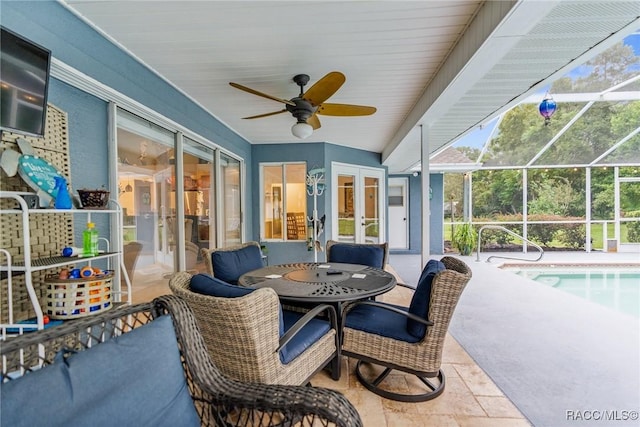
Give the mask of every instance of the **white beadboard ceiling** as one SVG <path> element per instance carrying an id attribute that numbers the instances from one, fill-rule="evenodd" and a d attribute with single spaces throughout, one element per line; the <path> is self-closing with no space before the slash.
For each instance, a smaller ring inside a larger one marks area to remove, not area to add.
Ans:
<path id="1" fill-rule="evenodd" d="M 100 1 L 68 0 L 64 3 L 253 144 L 301 142 L 289 130 L 296 120 L 288 113 L 251 120 L 241 118 L 281 110 L 283 104 L 232 88 L 228 83 L 232 81 L 279 98 L 291 99 L 299 94 L 292 77 L 298 73 L 311 76 L 308 88 L 330 71 L 340 71 L 346 75 L 346 83 L 327 102 L 376 106 L 376 114 L 362 117 L 318 116 L 323 126 L 305 141 L 321 141 L 378 152 L 391 173 L 407 171 L 420 160 L 421 135 L 425 135 L 429 152 L 433 154 L 467 132 L 535 92 L 566 71 L 612 45 L 640 27 L 640 1 L 491 1 L 469 0 L 420 1 Z"/>

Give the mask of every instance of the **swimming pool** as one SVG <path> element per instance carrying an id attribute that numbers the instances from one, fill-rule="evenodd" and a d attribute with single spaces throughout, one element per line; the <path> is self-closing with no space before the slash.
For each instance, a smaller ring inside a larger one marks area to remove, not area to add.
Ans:
<path id="1" fill-rule="evenodd" d="M 636 266 L 631 267 L 619 266 L 597 266 L 575 265 L 570 266 L 548 265 L 547 266 L 515 267 L 504 266 L 503 268 L 510 270 L 521 276 L 534 280 L 538 282 L 575 295 L 608 307 L 620 312 L 640 317 L 640 267 Z"/>

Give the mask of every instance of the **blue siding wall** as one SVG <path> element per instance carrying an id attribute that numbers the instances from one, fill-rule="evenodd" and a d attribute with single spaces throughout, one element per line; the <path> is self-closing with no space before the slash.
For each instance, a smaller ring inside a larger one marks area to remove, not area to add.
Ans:
<path id="1" fill-rule="evenodd" d="M 431 214 L 429 219 L 430 229 L 430 244 L 431 254 L 444 254 L 444 246 L 443 223 L 444 222 L 443 201 L 444 183 L 442 174 L 430 174 L 430 184 L 432 192 L 432 197 L 430 205 Z M 390 175 L 390 178 L 395 177 L 406 177 L 409 181 L 409 251 L 394 251 L 394 253 L 408 253 L 417 254 L 421 253 L 421 211 L 422 207 L 421 202 L 422 195 L 421 188 L 421 179 L 420 175 L 414 177 L 413 175 Z"/>
<path id="2" fill-rule="evenodd" d="M 259 206 L 260 200 L 259 191 L 259 164 L 265 162 L 284 162 L 305 161 L 307 165 L 307 170 L 325 167 L 326 190 L 317 200 L 318 217 L 331 214 L 331 162 L 335 161 L 354 165 L 381 168 L 380 154 L 327 143 L 321 143 L 277 144 L 261 144 L 252 146 L 252 159 L 253 177 L 251 183 L 252 188 L 256 189 L 253 194 L 253 201 L 255 214 L 253 220 L 254 240 L 259 240 L 260 229 Z M 300 242 L 270 242 L 265 245 L 268 249 L 269 265 L 296 262 L 313 262 L 314 258 L 313 251 L 308 251 L 306 243 Z M 320 239 L 323 245 L 331 234 L 331 221 L 327 220 L 325 224 L 325 231 Z M 307 204 L 309 217 L 313 208 L 313 197 L 307 197 Z M 326 256 L 322 251 L 318 256 L 318 261 L 323 262 Z"/>
<path id="3" fill-rule="evenodd" d="M 71 178 L 72 191 L 83 188 L 100 188 L 108 183 L 108 171 L 106 165 L 106 160 L 108 156 L 106 128 L 107 129 L 107 103 L 57 80 L 51 78 L 49 93 L 49 102 L 67 113 L 68 117 L 68 123 Z M 82 232 L 86 227 L 86 222 L 78 216 L 76 217 L 74 242 L 82 242 Z M 108 217 L 104 215 L 96 215 L 93 219 L 99 230 L 108 227 Z"/>

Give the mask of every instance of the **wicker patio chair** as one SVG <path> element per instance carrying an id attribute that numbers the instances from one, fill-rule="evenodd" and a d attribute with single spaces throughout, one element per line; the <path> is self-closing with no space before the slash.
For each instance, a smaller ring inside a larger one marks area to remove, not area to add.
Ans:
<path id="1" fill-rule="evenodd" d="M 186 301 L 192 310 L 197 320 L 209 353 L 213 361 L 224 374 L 236 380 L 269 384 L 302 385 L 308 383 L 311 377 L 332 362 L 332 370 L 337 368 L 339 359 L 338 328 L 335 308 L 326 304 L 315 307 L 305 313 L 298 313 L 282 310 L 277 294 L 272 288 L 263 288 L 250 291 L 245 287 L 245 296 L 227 297 L 206 295 L 192 290 L 190 286 L 192 276 L 184 271 L 173 275 L 168 284 L 172 292 Z M 299 337 L 308 332 L 301 330 L 307 323 L 311 327 L 316 324 L 311 322 L 321 322 L 330 327 L 318 337 L 303 341 L 304 350 L 292 360 L 284 362 L 279 355 L 281 350 L 300 333 Z M 281 336 L 281 319 L 291 319 L 288 323 L 296 322 Z M 314 318 L 320 314 L 328 314 L 329 322 Z"/>
<path id="2" fill-rule="evenodd" d="M 113 338 L 127 333 L 164 315 L 170 315 L 177 340 L 180 357 L 175 359 L 178 364 L 181 360 L 187 388 L 202 426 L 322 426 L 361 427 L 362 423 L 358 413 L 351 403 L 339 392 L 316 387 L 271 385 L 238 382 L 223 375 L 212 362 L 205 350 L 205 345 L 199 332 L 197 322 L 187 304 L 176 296 L 169 295 L 157 298 L 154 302 L 116 308 L 96 315 L 67 322 L 62 325 L 12 338 L 1 343 L 0 353 L 2 357 L 2 384 L 39 370 L 43 366 L 59 363 L 55 355 L 65 347 L 81 353 Z M 43 397 L 42 401 L 27 400 L 20 409 L 26 412 L 33 411 L 38 404 L 54 415 L 39 420 L 50 425 L 60 424 L 60 415 L 72 420 L 67 414 L 60 414 Z M 77 408 L 90 418 L 74 420 L 75 424 L 96 425 L 91 418 L 94 407 Z M 116 411 L 118 416 L 125 410 L 133 410 L 138 417 L 141 411 L 137 405 L 126 405 L 128 408 L 110 408 L 111 412 Z M 142 375 L 158 375 L 151 368 L 143 371 Z M 129 378 L 121 378 L 121 386 L 126 389 Z M 90 382 L 97 387 L 101 386 L 100 381 Z M 102 366 L 94 366 L 95 371 L 100 370 Z M 41 394 L 46 395 L 48 390 L 43 389 Z"/>
<path id="3" fill-rule="evenodd" d="M 204 260 L 208 274 L 231 284 L 237 284 L 238 277 L 249 271 L 263 267 L 262 254 L 259 242 L 251 241 L 243 244 L 228 247 L 211 249 L 205 248 L 201 249 L 201 255 Z"/>
<path id="4" fill-rule="evenodd" d="M 381 244 L 367 243 L 356 244 L 354 243 L 343 243 L 332 240 L 328 240 L 326 244 L 326 256 L 327 262 L 332 262 L 356 264 L 361 264 L 376 268 L 384 269 L 388 261 L 389 250 L 386 242 Z"/>
<path id="5" fill-rule="evenodd" d="M 441 366 L 443 346 L 449 323 L 461 294 L 471 277 L 471 271 L 465 263 L 456 258 L 445 256 L 440 261 L 432 260 L 428 262 L 423 271 L 409 307 L 405 307 L 374 301 L 360 301 L 345 307 L 342 322 L 342 333 L 343 337 L 342 354 L 357 359 L 356 374 L 359 381 L 369 390 L 383 397 L 394 400 L 409 402 L 418 402 L 435 398 L 444 391 L 445 379 Z M 383 381 L 393 369 L 415 375 L 426 387 L 406 393 L 391 389 Z M 379 375 L 380 368 L 375 365 L 385 367 Z M 430 378 L 438 378 L 431 382 Z"/>

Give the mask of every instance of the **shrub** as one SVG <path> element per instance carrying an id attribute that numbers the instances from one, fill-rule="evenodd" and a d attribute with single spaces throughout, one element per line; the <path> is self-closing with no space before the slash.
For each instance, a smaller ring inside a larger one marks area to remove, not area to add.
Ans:
<path id="1" fill-rule="evenodd" d="M 559 240 L 563 243 L 572 248 L 583 248 L 585 243 L 586 236 L 586 232 L 584 224 L 562 224 L 563 226 L 562 231 L 559 235 Z"/>
<path id="2" fill-rule="evenodd" d="M 636 243 L 640 243 L 640 221 L 636 221 L 638 222 L 631 222 L 627 223 L 627 235 L 629 242 Z"/>
<path id="3" fill-rule="evenodd" d="M 624 215 L 622 215 L 626 218 L 640 218 L 640 210 L 629 210 L 624 212 L 623 211 Z"/>
<path id="4" fill-rule="evenodd" d="M 546 223 L 548 224 L 528 224 L 528 238 L 531 240 L 546 246 L 556 238 L 559 230 L 562 229 L 562 224 Z M 552 222 L 566 219 L 565 217 L 558 215 L 529 215 L 529 221 L 545 221 Z"/>

